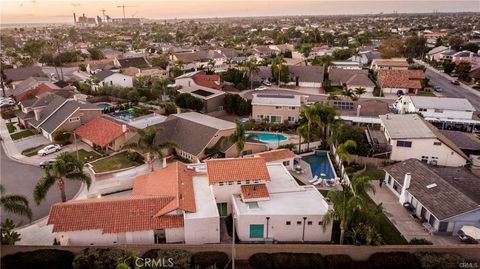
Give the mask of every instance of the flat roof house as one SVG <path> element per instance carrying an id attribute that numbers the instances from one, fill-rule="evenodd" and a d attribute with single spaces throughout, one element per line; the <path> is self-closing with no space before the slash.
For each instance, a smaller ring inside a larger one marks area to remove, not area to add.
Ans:
<path id="1" fill-rule="evenodd" d="M 416 159 L 408 159 L 385 168 L 385 180 L 387 187 L 399 198 L 399 202 L 402 206 L 406 203 L 411 206 L 413 214 L 420 218 L 422 222 L 428 223 L 432 231 L 438 234 L 449 235 L 457 235 L 462 226 L 467 225 L 471 225 L 480 228 L 480 182 L 479 178 L 463 167 L 442 167 L 429 165 Z"/>
<path id="2" fill-rule="evenodd" d="M 299 95 L 287 94 L 253 94 L 252 105 L 252 119 L 262 122 L 262 121 L 274 123 L 295 123 L 299 118 L 300 113 L 302 104 L 303 103 L 302 98 L 306 99 Z"/>
<path id="3" fill-rule="evenodd" d="M 381 123 L 381 129 L 385 136 L 387 142 L 390 148 L 390 160 L 398 161 L 402 161 L 413 158 L 429 163 L 437 165 L 446 166 L 457 167 L 466 165 L 469 159 L 455 144 L 446 137 L 435 127 L 416 114 L 387 114 L 385 115 L 380 115 Z"/>
<path id="4" fill-rule="evenodd" d="M 223 83 L 218 75 L 209 75 L 202 71 L 197 71 L 195 72 L 187 73 L 180 76 L 175 79 L 175 84 L 181 87 L 178 92 L 188 93 L 202 100 L 204 104 L 203 111 L 206 113 L 216 111 L 223 109 L 225 94 L 226 93 L 222 91 L 223 87 Z"/>

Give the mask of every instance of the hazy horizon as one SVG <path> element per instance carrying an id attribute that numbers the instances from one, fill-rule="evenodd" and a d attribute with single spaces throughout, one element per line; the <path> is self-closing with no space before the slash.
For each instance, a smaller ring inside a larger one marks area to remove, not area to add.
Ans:
<path id="1" fill-rule="evenodd" d="M 123 4 L 129 7 L 125 8 L 126 17 L 139 17 L 153 19 L 194 18 L 227 17 L 283 16 L 303 15 L 307 16 L 318 15 L 354 15 L 388 13 L 396 12 L 401 13 L 462 12 L 480 12 L 480 1 L 448 1 L 444 0 L 430 1 L 419 0 L 415 1 L 375 0 L 362 0 L 352 1 L 345 0 L 333 1 L 329 0 L 283 1 L 268 1 L 256 0 L 238 1 L 226 0 L 222 1 L 202 0 L 179 1 L 161 0 L 156 1 L 142 0 L 135 1 L 129 0 L 125 1 L 105 0 L 98 1 L 88 0 L 73 0 L 69 1 L 55 0 L 44 1 L 40 0 L 3 0 L 1 4 L 0 23 L 5 24 L 63 23 L 73 23 L 73 12 L 80 16 L 84 13 L 87 17 L 102 16 L 102 9 L 106 9 L 106 14 L 113 18 L 123 16 L 122 8 L 116 7 Z"/>

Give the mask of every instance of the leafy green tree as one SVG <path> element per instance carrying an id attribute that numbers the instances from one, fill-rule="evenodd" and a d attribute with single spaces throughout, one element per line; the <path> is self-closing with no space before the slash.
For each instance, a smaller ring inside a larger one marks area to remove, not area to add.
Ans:
<path id="1" fill-rule="evenodd" d="M 425 53 L 427 49 L 426 45 L 427 41 L 424 37 L 420 37 L 415 35 L 416 36 L 411 36 L 406 39 L 405 42 L 405 46 L 404 53 L 406 57 L 411 58 L 418 58 L 418 57 L 422 58 Z"/>
<path id="2" fill-rule="evenodd" d="M 387 39 L 380 45 L 379 50 L 380 53 L 382 58 L 390 58 L 401 57 L 404 51 L 404 45 L 402 40 L 398 38 L 389 38 L 391 39 Z"/>
<path id="3" fill-rule="evenodd" d="M 226 142 L 234 143 L 236 145 L 237 153 L 237 157 L 243 157 L 243 149 L 244 151 L 245 143 L 250 139 L 258 139 L 257 135 L 253 133 L 248 133 L 247 134 L 245 125 L 237 121 L 236 124 L 236 128 L 234 133 L 227 137 Z"/>
<path id="4" fill-rule="evenodd" d="M 272 61 L 271 71 L 272 73 L 272 77 L 276 80 L 277 80 L 278 85 L 280 85 L 280 82 L 286 83 L 290 81 L 289 75 L 289 71 L 288 66 L 283 63 L 283 59 L 281 58 L 277 58 Z"/>
<path id="5" fill-rule="evenodd" d="M 322 128 L 322 139 L 324 143 L 328 142 L 330 133 L 329 131 L 330 129 L 334 129 L 336 125 L 338 122 L 337 117 L 338 115 L 336 109 L 333 107 L 327 102 L 318 102 L 313 105 L 317 108 L 316 109 L 318 117 L 318 123 L 317 121 L 318 126 Z"/>
<path id="6" fill-rule="evenodd" d="M 93 60 L 98 60 L 103 59 L 105 58 L 103 53 L 99 48 L 93 47 L 95 48 L 90 48 L 86 50 L 90 53 L 90 58 Z"/>
<path id="7" fill-rule="evenodd" d="M 306 128 L 307 136 L 306 141 L 307 139 L 307 151 L 309 151 L 309 147 L 311 140 L 311 134 L 313 127 L 311 126 L 318 122 L 319 122 L 319 120 L 317 112 L 317 108 L 314 104 L 309 106 L 304 106 L 302 112 L 303 116 L 306 120 L 306 125 L 301 127 L 302 128 Z"/>
<path id="8" fill-rule="evenodd" d="M 355 95 L 354 91 L 346 86 L 347 85 L 344 85 L 342 91 L 342 95 L 346 97 L 352 99 L 350 100 L 354 100 L 356 96 Z"/>
<path id="9" fill-rule="evenodd" d="M 351 57 L 352 57 L 353 53 L 354 52 L 350 49 L 337 49 L 333 51 L 332 55 L 335 60 L 346 60 Z"/>
<path id="10" fill-rule="evenodd" d="M 444 61 L 443 66 L 444 73 L 449 74 L 450 74 L 454 71 L 456 66 L 455 63 L 449 62 L 445 62 Z"/>
<path id="11" fill-rule="evenodd" d="M 462 37 L 458 36 L 451 36 L 448 41 L 450 48 L 457 51 L 461 49 L 461 48 L 464 43 L 464 41 Z"/>
<path id="12" fill-rule="evenodd" d="M 54 132 L 53 136 L 53 140 L 58 143 L 64 144 L 65 143 L 70 139 L 71 135 L 71 133 L 61 128 Z"/>
<path id="13" fill-rule="evenodd" d="M 243 68 L 245 73 L 243 74 L 247 75 L 250 86 L 250 89 L 254 88 L 253 87 L 253 82 L 252 77 L 253 73 L 258 72 L 259 70 L 259 68 L 255 61 L 251 60 L 245 61 L 242 65 Z"/>
<path id="14" fill-rule="evenodd" d="M 244 99 L 244 98 L 237 94 L 227 94 L 224 99 L 225 105 L 225 110 L 230 114 L 234 114 L 240 116 L 242 116 L 250 112 L 250 106 L 247 100 Z"/>
<path id="15" fill-rule="evenodd" d="M 458 78 L 465 81 L 469 80 L 469 73 L 471 69 L 471 65 L 468 63 L 458 63 L 460 64 L 456 65 L 455 70 L 458 75 Z"/>
<path id="16" fill-rule="evenodd" d="M 479 49 L 480 49 L 478 44 L 474 43 L 468 43 L 462 46 L 462 50 L 467 50 L 474 53 L 478 53 Z"/>
<path id="17" fill-rule="evenodd" d="M 351 160 L 351 155 L 350 155 L 353 151 L 357 149 L 357 143 L 353 140 L 348 140 L 338 146 L 337 149 L 337 153 L 341 160 L 347 162 L 349 165 Z"/>
<path id="18" fill-rule="evenodd" d="M 45 174 L 37 183 L 33 191 L 33 195 L 34 199 L 37 204 L 44 200 L 48 192 L 55 183 L 60 191 L 62 203 L 66 201 L 65 184 L 65 180 L 76 180 L 85 183 L 89 189 L 91 183 L 91 179 L 89 175 L 83 171 L 83 164 L 70 153 L 61 153 L 56 159 L 55 163 L 45 168 Z"/>
<path id="19" fill-rule="evenodd" d="M 20 234 L 15 231 L 14 232 L 15 226 L 14 222 L 10 219 L 6 219 L 5 221 L 1 223 L 0 231 L 1 235 L 1 244 L 4 245 L 13 245 L 17 242 L 21 240 L 21 238 Z"/>
<path id="20" fill-rule="evenodd" d="M 163 69 L 167 69 L 169 62 L 169 60 L 167 56 L 162 54 L 158 56 L 153 58 L 152 61 L 152 65 L 154 66 L 161 67 Z"/>
<path id="21" fill-rule="evenodd" d="M 5 192 L 4 186 L 0 184 L 0 204 L 2 208 L 5 212 L 10 212 L 18 215 L 27 217 L 31 222 L 32 219 L 32 212 L 29 206 L 29 203 L 26 197 L 16 194 L 4 194 Z"/>
<path id="22" fill-rule="evenodd" d="M 166 102 L 168 103 L 165 103 L 165 111 L 166 115 L 176 114 L 177 112 L 177 108 L 174 103 L 170 102 Z"/>

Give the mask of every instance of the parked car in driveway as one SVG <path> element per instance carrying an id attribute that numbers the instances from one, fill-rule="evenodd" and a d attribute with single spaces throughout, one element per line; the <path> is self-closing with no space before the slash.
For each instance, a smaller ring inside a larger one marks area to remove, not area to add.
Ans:
<path id="1" fill-rule="evenodd" d="M 48 166 L 52 165 L 57 161 L 54 159 L 51 159 L 41 162 L 39 166 L 41 167 L 39 168 L 46 168 Z"/>
<path id="2" fill-rule="evenodd" d="M 268 80 L 264 80 L 262 83 L 267 86 L 271 86 L 273 84 Z"/>
<path id="3" fill-rule="evenodd" d="M 260 87 L 254 89 L 254 91 L 262 91 L 268 89 L 268 88 L 264 86 L 260 86 Z"/>
<path id="4" fill-rule="evenodd" d="M 61 150 L 61 146 L 57 144 L 52 144 L 54 145 L 49 145 L 43 148 L 36 153 L 41 156 L 45 156 L 52 153 L 57 152 Z"/>
<path id="5" fill-rule="evenodd" d="M 436 92 L 443 92 L 443 88 L 442 88 L 439 86 L 435 86 L 434 89 Z"/>
<path id="6" fill-rule="evenodd" d="M 460 82 L 457 80 L 453 80 L 452 79 L 451 84 L 459 86 L 457 85 L 460 85 Z"/>

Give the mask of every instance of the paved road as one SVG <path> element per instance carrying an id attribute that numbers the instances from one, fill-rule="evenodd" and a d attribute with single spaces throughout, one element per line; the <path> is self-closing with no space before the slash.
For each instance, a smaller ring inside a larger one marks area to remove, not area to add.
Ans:
<path id="1" fill-rule="evenodd" d="M 46 199 L 38 207 L 33 199 L 33 189 L 37 182 L 43 175 L 43 170 L 38 167 L 17 162 L 10 159 L 5 153 L 2 145 L 0 145 L 0 172 L 1 184 L 4 186 L 7 193 L 16 193 L 26 196 L 29 201 L 33 214 L 33 221 L 44 217 L 48 215 L 51 205 L 61 201 L 60 194 L 56 185 L 48 192 Z M 80 182 L 72 181 L 66 181 L 66 191 L 67 199 L 71 199 L 77 193 L 81 186 Z M 28 223 L 28 219 L 2 211 L 1 220 L 3 221 L 7 218 L 14 220 L 17 224 L 18 227 Z"/>
<path id="2" fill-rule="evenodd" d="M 450 80 L 435 72 L 428 68 L 426 70 L 426 77 L 430 79 L 430 84 L 434 86 L 440 86 L 443 90 L 442 95 L 448 97 L 454 97 L 465 98 L 469 100 L 471 104 L 475 107 L 477 111 L 480 111 L 480 97 L 474 93 L 460 86 L 457 86 L 450 83 Z"/>

